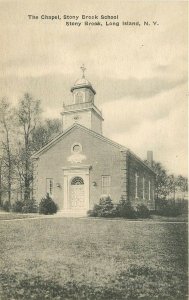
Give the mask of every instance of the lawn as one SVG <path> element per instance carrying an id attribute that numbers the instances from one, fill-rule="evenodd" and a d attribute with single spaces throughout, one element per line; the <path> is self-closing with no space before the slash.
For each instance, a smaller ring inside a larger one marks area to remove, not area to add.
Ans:
<path id="1" fill-rule="evenodd" d="M 96 299 L 100 300 L 123 299 L 175 299 L 182 300 L 187 299 L 187 227 L 186 223 L 141 222 L 137 221 L 93 219 L 52 218 L 54 219 L 27 219 L 19 221 L 0 221 L 1 241 L 0 245 L 1 257 L 0 299 L 65 299 Z"/>
<path id="2" fill-rule="evenodd" d="M 40 215 L 38 214 L 30 214 L 16 213 L 12 213 L 0 211 L 0 221 L 3 220 L 19 219 L 31 218 L 34 217 L 32 218 L 40 217 Z"/>

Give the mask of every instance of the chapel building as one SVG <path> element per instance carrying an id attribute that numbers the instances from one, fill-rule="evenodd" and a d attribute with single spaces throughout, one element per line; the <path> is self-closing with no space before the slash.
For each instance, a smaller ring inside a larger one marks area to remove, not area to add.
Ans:
<path id="1" fill-rule="evenodd" d="M 68 105 L 63 105 L 62 117 L 63 131 L 56 137 L 32 156 L 34 168 L 34 179 L 33 190 L 34 198 L 39 202 L 48 193 L 58 205 L 60 213 L 86 215 L 88 210 L 93 208 L 94 204 L 98 204 L 101 195 L 109 195 L 115 204 L 122 199 L 130 201 L 133 206 L 140 204 L 145 204 L 149 209 L 153 210 L 155 206 L 154 192 L 155 188 L 155 174 L 152 168 L 152 152 L 148 150 L 147 165 L 137 156 L 131 151 L 124 146 L 117 143 L 103 136 L 102 131 L 102 125 L 103 119 L 101 111 L 95 106 L 95 98 L 96 92 L 90 82 L 86 79 L 84 74 L 85 68 L 82 67 L 83 74 L 81 79 L 77 80 L 71 89 L 72 97 L 72 102 Z"/>

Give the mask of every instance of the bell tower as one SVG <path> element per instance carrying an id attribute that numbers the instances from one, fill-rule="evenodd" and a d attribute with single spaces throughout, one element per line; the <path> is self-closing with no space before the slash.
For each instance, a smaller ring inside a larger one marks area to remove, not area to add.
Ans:
<path id="1" fill-rule="evenodd" d="M 67 105 L 63 105 L 63 110 L 61 114 L 63 119 L 63 131 L 70 127 L 75 123 L 78 123 L 98 133 L 102 134 L 102 123 L 103 119 L 101 111 L 96 107 L 94 103 L 94 99 L 96 92 L 89 81 L 85 77 L 85 73 L 86 69 L 84 65 L 81 66 L 82 73 L 82 77 L 75 82 L 75 84 L 71 87 L 72 99 L 71 104 Z"/>

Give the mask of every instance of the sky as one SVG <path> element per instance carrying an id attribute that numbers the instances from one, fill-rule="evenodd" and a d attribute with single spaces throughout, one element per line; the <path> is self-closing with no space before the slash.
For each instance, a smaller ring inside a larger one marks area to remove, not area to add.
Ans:
<path id="1" fill-rule="evenodd" d="M 95 97 L 95 103 L 102 111 L 104 119 L 103 128 L 103 134 L 130 149 L 145 160 L 147 150 L 152 150 L 154 154 L 154 160 L 160 161 L 170 173 L 187 175 L 187 64 L 187 1 L 134 1 L 100 0 L 78 1 L 54 0 L 26 1 L 18 0 L 6 1 L 0 0 L 0 97 L 7 96 L 14 105 L 25 92 L 29 92 L 36 98 L 41 100 L 44 116 L 49 118 L 60 117 L 63 102 L 70 103 L 72 99 L 70 88 L 81 75 L 80 66 L 84 63 L 86 67 L 86 77 L 92 84 L 97 93 Z M 78 16 L 81 23 L 81 15 L 89 16 L 118 15 L 119 26 L 106 26 L 105 21 L 99 20 L 104 26 L 66 26 L 63 16 Z M 40 15 L 54 16 L 59 14 L 62 20 L 42 20 Z M 122 26 L 122 21 L 139 22 L 142 26 Z M 36 15 L 39 19 L 29 19 L 27 15 Z M 144 26 L 144 21 L 150 22 L 150 26 Z M 155 21 L 159 25 L 152 25 Z"/>

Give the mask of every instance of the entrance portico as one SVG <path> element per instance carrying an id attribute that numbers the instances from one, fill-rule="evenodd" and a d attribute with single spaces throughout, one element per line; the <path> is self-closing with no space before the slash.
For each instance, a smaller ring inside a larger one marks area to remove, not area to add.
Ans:
<path id="1" fill-rule="evenodd" d="M 63 199 L 63 208 L 62 213 L 77 213 L 85 215 L 89 209 L 89 176 L 90 166 L 86 165 L 78 165 L 80 166 L 75 166 L 63 167 L 64 186 Z"/>

